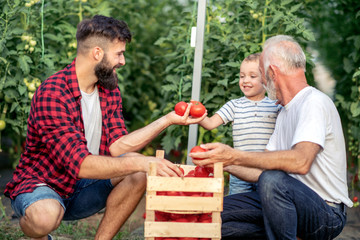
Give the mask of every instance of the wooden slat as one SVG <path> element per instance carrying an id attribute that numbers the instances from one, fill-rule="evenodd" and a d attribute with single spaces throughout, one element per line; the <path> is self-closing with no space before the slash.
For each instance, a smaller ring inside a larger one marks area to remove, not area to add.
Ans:
<path id="1" fill-rule="evenodd" d="M 221 238 L 221 224 L 217 223 L 192 223 L 170 222 L 145 222 L 144 235 L 146 237 L 184 237 L 207 238 Z"/>
<path id="2" fill-rule="evenodd" d="M 146 195 L 146 209 L 165 211 L 169 211 L 173 210 L 180 211 L 198 211 L 202 212 L 221 211 L 223 210 L 223 197 L 194 197 L 172 196 L 152 196 Z"/>
<path id="3" fill-rule="evenodd" d="M 147 191 L 176 191 L 199 192 L 215 192 L 219 193 L 223 192 L 223 178 L 205 178 L 183 177 L 185 178 L 177 177 L 168 177 L 148 176 Z"/>
<path id="4" fill-rule="evenodd" d="M 153 240 L 157 237 L 183 237 L 210 238 L 213 240 L 221 240 L 221 217 L 220 213 L 223 209 L 223 188 L 224 184 L 223 171 L 223 166 L 221 162 L 214 165 L 214 178 L 191 178 L 169 177 L 160 177 L 156 176 L 156 163 L 150 163 L 147 184 L 146 207 L 146 219 L 144 225 L 144 236 L 146 240 Z M 212 223 L 193 223 L 171 222 L 155 222 L 155 210 L 160 211 L 194 213 L 208 212 L 212 213 Z M 213 193 L 213 197 L 169 196 L 157 196 L 156 191 L 171 191 L 194 192 L 209 192 Z M 178 165 L 183 168 L 186 174 L 196 167 L 192 165 Z M 164 158 L 164 150 L 156 150 L 156 158 Z"/>

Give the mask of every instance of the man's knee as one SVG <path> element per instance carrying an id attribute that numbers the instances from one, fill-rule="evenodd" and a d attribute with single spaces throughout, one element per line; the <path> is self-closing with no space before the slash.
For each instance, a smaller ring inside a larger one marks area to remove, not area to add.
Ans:
<path id="1" fill-rule="evenodd" d="M 20 219 L 20 224 L 23 229 L 28 229 L 28 228 L 32 229 L 33 233 L 40 236 L 45 235 L 56 229 L 60 224 L 64 214 L 64 209 L 57 200 L 51 199 L 44 199 L 36 202 L 32 204 L 27 208 L 25 212 L 25 216 Z"/>
<path id="2" fill-rule="evenodd" d="M 272 192 L 276 190 L 276 189 L 283 188 L 284 182 L 285 184 L 284 178 L 286 178 L 288 174 L 282 171 L 274 170 L 270 170 L 268 171 L 264 171 L 260 176 L 258 182 L 258 187 L 260 194 L 262 194 Z"/>
<path id="3" fill-rule="evenodd" d="M 137 172 L 137 173 L 131 175 L 130 178 L 131 183 L 136 187 L 140 189 L 144 189 L 145 192 L 147 178 L 146 177 L 146 173 L 141 172 Z"/>

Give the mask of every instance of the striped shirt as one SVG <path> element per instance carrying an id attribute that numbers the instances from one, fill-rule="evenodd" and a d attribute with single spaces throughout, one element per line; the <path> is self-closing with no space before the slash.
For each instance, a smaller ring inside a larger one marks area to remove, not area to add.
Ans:
<path id="1" fill-rule="evenodd" d="M 229 122 L 233 122 L 232 129 L 234 148 L 245 151 L 264 151 L 270 137 L 274 131 L 276 119 L 281 106 L 274 103 L 277 102 L 266 97 L 260 101 L 252 101 L 245 97 L 241 97 L 241 98 L 228 101 L 227 103 L 216 112 L 221 117 L 225 125 Z"/>
<path id="2" fill-rule="evenodd" d="M 276 105 L 274 100 L 270 100 L 267 96 L 260 101 L 252 101 L 245 97 L 240 97 L 242 98 L 231 100 L 228 102 L 216 112 L 222 119 L 225 126 L 228 122 L 232 122 L 233 145 L 235 149 L 246 151 L 254 151 L 259 152 L 264 150 L 274 130 L 277 116 L 281 109 L 281 105 Z M 247 182 L 237 178 L 233 175 L 230 175 L 229 188 L 229 195 L 234 194 L 253 191 L 256 189 L 256 184 Z"/>

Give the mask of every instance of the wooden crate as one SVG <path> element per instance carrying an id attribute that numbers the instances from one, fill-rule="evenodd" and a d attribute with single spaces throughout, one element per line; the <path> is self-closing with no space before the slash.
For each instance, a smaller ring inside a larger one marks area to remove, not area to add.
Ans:
<path id="1" fill-rule="evenodd" d="M 214 166 L 214 178 L 202 178 L 188 177 L 184 178 L 176 177 L 160 177 L 156 176 L 156 163 L 150 163 L 150 169 L 147 180 L 146 209 L 146 219 L 144 225 L 144 237 L 148 240 L 153 240 L 158 237 L 183 237 L 217 239 L 221 239 L 221 218 L 220 214 L 223 209 L 223 192 L 224 188 L 223 167 L 222 163 L 216 163 Z M 161 222 L 155 221 L 155 211 L 159 211 L 172 213 L 193 214 L 210 213 L 212 216 L 212 223 L 176 222 Z M 212 197 L 176 196 L 162 196 L 156 195 L 156 191 L 200 192 L 204 192 L 213 193 Z M 180 165 L 185 170 L 185 174 L 196 167 L 189 165 Z M 158 158 L 164 158 L 164 151 L 159 150 L 155 153 Z"/>

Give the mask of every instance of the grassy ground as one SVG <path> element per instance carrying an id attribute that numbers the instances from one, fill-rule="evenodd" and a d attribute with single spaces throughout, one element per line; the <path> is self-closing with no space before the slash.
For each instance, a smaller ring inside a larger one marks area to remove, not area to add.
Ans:
<path id="1" fill-rule="evenodd" d="M 59 240 L 83 240 L 94 239 L 95 234 L 98 226 L 103 215 L 103 211 L 88 218 L 83 219 L 76 221 L 63 221 L 58 229 L 51 233 L 54 239 Z M 18 219 L 12 219 L 12 212 L 9 205 L 9 201 L 2 196 L 0 198 L 0 240 L 22 240 L 29 239 L 22 232 L 18 223 Z M 115 240 L 141 240 L 144 238 L 135 235 L 131 235 L 132 231 L 143 225 L 143 221 L 142 217 L 144 204 L 144 201 L 141 201 L 138 207 L 128 220 L 114 239 Z"/>

